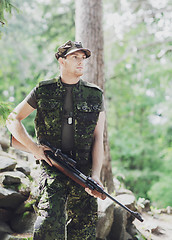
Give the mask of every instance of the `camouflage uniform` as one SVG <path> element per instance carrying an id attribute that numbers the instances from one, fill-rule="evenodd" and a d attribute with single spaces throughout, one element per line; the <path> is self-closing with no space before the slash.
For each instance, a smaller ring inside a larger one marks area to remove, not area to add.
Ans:
<path id="1" fill-rule="evenodd" d="M 34 240 L 73 240 L 82 239 L 95 240 L 97 215 L 97 202 L 95 198 L 87 194 L 83 188 L 54 168 L 51 168 L 44 160 L 41 164 L 42 171 L 41 180 L 41 196 L 38 208 L 39 208 L 37 221 L 35 222 Z M 102 92 L 97 86 L 81 80 L 73 87 L 73 121 L 74 127 L 74 150 L 71 156 L 76 160 L 78 169 L 86 175 L 91 175 L 92 158 L 91 160 L 91 151 L 94 131 L 102 105 Z M 40 83 L 36 90 L 37 106 L 37 115 L 35 121 L 38 140 L 45 139 L 57 148 L 61 148 L 61 132 L 63 120 L 63 101 L 65 94 L 65 89 L 60 79 L 52 79 L 54 80 L 45 81 Z"/>

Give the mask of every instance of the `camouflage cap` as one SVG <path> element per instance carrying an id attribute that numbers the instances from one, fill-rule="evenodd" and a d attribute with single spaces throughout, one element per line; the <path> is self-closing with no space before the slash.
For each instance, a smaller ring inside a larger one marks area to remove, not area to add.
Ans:
<path id="1" fill-rule="evenodd" d="M 61 57 L 65 57 L 70 54 L 77 51 L 83 51 L 85 53 L 86 57 L 87 58 L 91 56 L 91 51 L 89 49 L 83 48 L 82 43 L 80 42 L 75 42 L 68 40 L 70 41 L 68 41 L 64 44 L 58 48 L 58 50 L 55 54 L 56 58 L 59 59 Z"/>

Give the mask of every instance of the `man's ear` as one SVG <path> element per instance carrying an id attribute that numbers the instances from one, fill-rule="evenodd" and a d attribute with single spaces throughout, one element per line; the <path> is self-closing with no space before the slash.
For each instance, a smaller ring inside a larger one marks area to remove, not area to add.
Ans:
<path id="1" fill-rule="evenodd" d="M 65 58 L 60 57 L 58 60 L 59 64 L 63 65 L 64 63 Z"/>

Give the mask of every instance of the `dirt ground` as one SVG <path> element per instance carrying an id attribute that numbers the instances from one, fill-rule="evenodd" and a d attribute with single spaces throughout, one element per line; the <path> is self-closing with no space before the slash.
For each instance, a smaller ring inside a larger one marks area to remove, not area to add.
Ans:
<path id="1" fill-rule="evenodd" d="M 135 218 L 134 224 L 136 227 L 144 237 L 148 240 L 172 240 L 172 215 L 164 214 L 156 214 L 152 216 L 147 213 L 143 213 L 142 215 L 144 219 L 144 222 L 140 222 L 136 219 Z"/>

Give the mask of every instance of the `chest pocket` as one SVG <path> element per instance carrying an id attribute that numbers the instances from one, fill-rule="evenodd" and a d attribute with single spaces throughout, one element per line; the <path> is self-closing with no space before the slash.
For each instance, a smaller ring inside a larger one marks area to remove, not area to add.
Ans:
<path id="1" fill-rule="evenodd" d="M 86 102 L 82 102 L 78 103 L 76 107 L 77 107 L 77 110 L 78 114 L 77 114 L 80 120 L 83 121 L 87 122 L 88 120 L 89 124 L 91 122 L 95 122 L 93 123 L 97 122 L 97 120 L 99 113 L 101 110 L 101 105 L 97 103 L 94 103 L 90 104 Z"/>
<path id="2" fill-rule="evenodd" d="M 53 110 L 57 109 L 61 110 L 61 104 L 60 102 L 53 99 L 49 99 L 48 101 L 46 100 L 40 100 L 38 103 L 39 109 L 43 111 L 55 111 Z"/>

